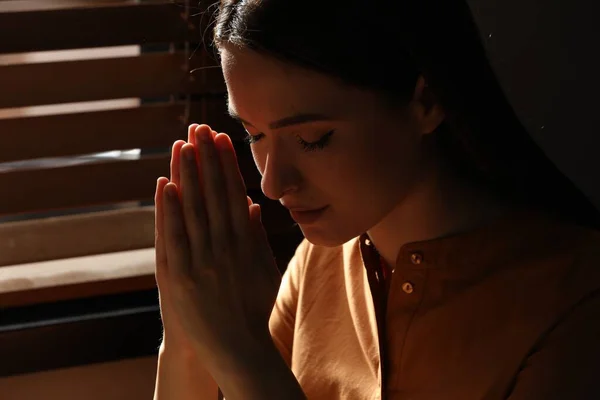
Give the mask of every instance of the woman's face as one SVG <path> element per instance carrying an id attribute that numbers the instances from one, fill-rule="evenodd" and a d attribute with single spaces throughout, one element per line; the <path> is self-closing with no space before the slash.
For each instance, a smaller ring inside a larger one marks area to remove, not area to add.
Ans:
<path id="1" fill-rule="evenodd" d="M 367 231 L 377 224 L 396 207 L 409 192 L 418 178 L 424 162 L 423 137 L 408 107 L 396 108 L 386 105 L 378 95 L 343 84 L 328 76 L 276 60 L 253 51 L 226 46 L 221 49 L 222 65 L 227 86 L 230 112 L 241 120 L 247 131 L 256 140 L 251 146 L 253 157 L 262 177 L 261 186 L 265 195 L 289 208 L 317 209 L 327 206 L 318 219 L 309 223 L 298 223 L 304 235 L 311 243 L 327 246 L 337 246 Z M 321 141 L 321 145 L 304 145 Z"/>

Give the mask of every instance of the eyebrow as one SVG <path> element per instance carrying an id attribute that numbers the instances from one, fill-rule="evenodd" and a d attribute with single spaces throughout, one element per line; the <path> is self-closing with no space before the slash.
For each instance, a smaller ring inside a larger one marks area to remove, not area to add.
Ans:
<path id="1" fill-rule="evenodd" d="M 330 121 L 332 118 L 326 115 L 317 113 L 301 113 L 293 115 L 274 121 L 269 124 L 269 128 L 273 130 L 291 126 L 298 125 L 306 123 L 324 121 Z M 232 109 L 228 107 L 228 113 L 231 117 L 246 125 L 254 126 L 252 124 L 244 120 Z"/>

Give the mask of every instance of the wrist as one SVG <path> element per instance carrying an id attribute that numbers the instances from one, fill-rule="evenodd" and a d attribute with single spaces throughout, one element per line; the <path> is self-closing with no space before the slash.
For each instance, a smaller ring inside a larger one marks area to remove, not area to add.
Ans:
<path id="1" fill-rule="evenodd" d="M 229 360 L 215 366 L 212 373 L 227 400 L 246 399 L 284 398 L 291 400 L 298 400 L 306 398 L 294 375 L 277 349 L 270 336 L 251 343 L 246 342 L 246 346 L 239 349 L 237 354 Z"/>
<path id="2" fill-rule="evenodd" d="M 203 364 L 201 358 L 189 350 L 187 351 L 180 347 L 169 347 L 163 343 L 160 347 L 158 357 L 157 375 L 154 400 L 194 400 L 200 398 L 217 398 L 217 386 L 215 381 Z"/>
<path id="3" fill-rule="evenodd" d="M 170 343 L 163 340 L 160 346 L 158 354 L 159 358 L 175 360 L 178 360 L 182 362 L 193 362 L 198 361 L 202 358 L 194 348 L 181 346 L 174 343 Z"/>

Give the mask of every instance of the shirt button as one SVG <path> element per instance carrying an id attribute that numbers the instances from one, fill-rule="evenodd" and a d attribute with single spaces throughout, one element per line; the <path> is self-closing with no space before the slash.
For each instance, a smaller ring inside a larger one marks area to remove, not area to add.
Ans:
<path id="1" fill-rule="evenodd" d="M 406 293 L 409 294 L 413 293 L 414 289 L 414 288 L 413 284 L 409 282 L 404 282 L 402 286 L 402 290 Z"/>
<path id="2" fill-rule="evenodd" d="M 421 264 L 423 260 L 423 256 L 421 253 L 415 252 L 416 253 L 412 253 L 410 257 L 411 257 L 411 262 L 416 265 L 420 265 Z"/>

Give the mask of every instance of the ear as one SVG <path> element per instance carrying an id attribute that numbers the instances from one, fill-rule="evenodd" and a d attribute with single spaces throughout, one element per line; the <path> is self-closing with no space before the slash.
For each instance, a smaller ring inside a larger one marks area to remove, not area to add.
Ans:
<path id="1" fill-rule="evenodd" d="M 423 76 L 419 76 L 415 88 L 412 100 L 410 101 L 409 110 L 411 117 L 419 133 L 424 135 L 432 133 L 442 123 L 445 118 L 445 113 L 434 94 L 428 86 Z"/>

